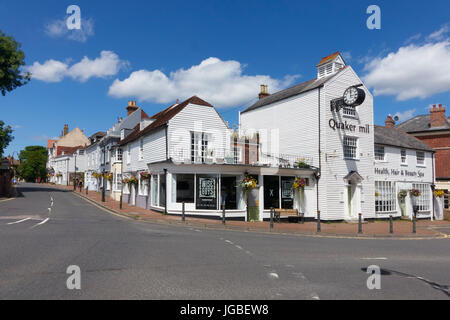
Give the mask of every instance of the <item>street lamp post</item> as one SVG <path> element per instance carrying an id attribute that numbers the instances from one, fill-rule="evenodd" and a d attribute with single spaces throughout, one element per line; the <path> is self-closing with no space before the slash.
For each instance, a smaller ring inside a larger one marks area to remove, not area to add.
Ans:
<path id="1" fill-rule="evenodd" d="M 73 186 L 75 192 L 76 190 L 76 184 L 77 168 L 77 163 L 76 165 L 77 156 L 75 152 L 74 157 L 74 171 Z"/>

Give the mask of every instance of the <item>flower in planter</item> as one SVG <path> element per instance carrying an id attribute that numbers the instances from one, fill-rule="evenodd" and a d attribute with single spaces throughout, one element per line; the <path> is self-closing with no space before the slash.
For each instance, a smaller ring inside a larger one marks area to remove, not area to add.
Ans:
<path id="1" fill-rule="evenodd" d="M 411 189 L 410 192 L 411 196 L 416 197 L 418 197 L 422 195 L 423 194 L 419 191 L 421 190 L 415 189 Z"/>
<path id="2" fill-rule="evenodd" d="M 305 161 L 305 159 L 300 159 L 297 163 L 298 168 L 310 168 L 310 167 Z"/>
<path id="3" fill-rule="evenodd" d="M 140 172 L 140 178 L 143 179 L 150 179 L 151 177 L 151 173 L 147 172 Z"/>
<path id="4" fill-rule="evenodd" d="M 125 178 L 123 179 L 122 180 L 122 184 L 129 184 L 129 178 Z"/>
<path id="5" fill-rule="evenodd" d="M 405 199 L 407 197 L 408 191 L 406 190 L 400 190 L 398 194 L 398 197 L 401 199 Z"/>
<path id="6" fill-rule="evenodd" d="M 292 186 L 293 189 L 297 190 L 302 189 L 306 186 L 307 182 L 305 178 L 301 178 L 297 177 L 293 183 Z"/>

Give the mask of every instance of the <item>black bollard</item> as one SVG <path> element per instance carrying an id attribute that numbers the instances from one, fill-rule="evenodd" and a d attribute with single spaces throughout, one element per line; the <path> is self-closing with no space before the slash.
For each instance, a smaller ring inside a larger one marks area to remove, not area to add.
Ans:
<path id="1" fill-rule="evenodd" d="M 392 235 L 394 231 L 393 230 L 393 218 L 391 214 L 389 217 L 390 228 L 390 232 Z"/>
<path id="2" fill-rule="evenodd" d="M 181 219 L 182 217 L 182 222 L 185 222 L 185 203 L 183 200 L 182 205 L 182 212 Z"/>
<path id="3" fill-rule="evenodd" d="M 272 231 L 274 224 L 273 226 L 274 221 L 273 223 L 274 213 L 274 208 L 270 208 L 270 228 Z"/>
<path id="4" fill-rule="evenodd" d="M 320 218 L 321 220 L 320 216 L 320 212 L 318 209 L 317 214 L 317 232 L 321 232 L 321 223 Z"/>
<path id="5" fill-rule="evenodd" d="M 359 213 L 359 217 L 358 228 L 358 234 L 362 234 L 362 215 L 363 214 Z"/>
<path id="6" fill-rule="evenodd" d="M 226 223 L 225 208 L 225 204 L 222 204 L 222 224 L 225 225 Z"/>
<path id="7" fill-rule="evenodd" d="M 412 233 L 415 234 L 416 234 L 416 224 L 417 216 L 416 212 L 414 212 L 413 219 L 413 228 Z"/>

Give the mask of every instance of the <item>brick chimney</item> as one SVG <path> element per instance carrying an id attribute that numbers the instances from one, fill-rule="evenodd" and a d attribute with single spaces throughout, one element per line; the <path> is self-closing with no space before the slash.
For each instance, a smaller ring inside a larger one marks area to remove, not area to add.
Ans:
<path id="1" fill-rule="evenodd" d="M 68 134 L 69 130 L 69 128 L 67 124 L 64 125 L 63 135 L 66 136 Z"/>
<path id="2" fill-rule="evenodd" d="M 385 127 L 388 128 L 394 128 L 395 124 L 395 121 L 393 120 L 391 115 L 388 115 L 388 116 L 385 121 Z"/>
<path id="3" fill-rule="evenodd" d="M 128 104 L 127 109 L 126 107 L 127 112 L 127 116 L 129 116 L 139 108 L 136 105 L 136 101 L 129 101 Z"/>
<path id="4" fill-rule="evenodd" d="M 430 109 L 430 126 L 431 128 L 440 127 L 444 126 L 446 123 L 446 108 L 441 105 L 443 104 L 439 104 L 438 108 L 437 105 L 433 105 L 433 108 Z"/>
<path id="5" fill-rule="evenodd" d="M 259 99 L 262 99 L 269 96 L 270 94 L 268 92 L 268 86 L 266 85 L 261 85 L 261 92 L 259 94 Z"/>

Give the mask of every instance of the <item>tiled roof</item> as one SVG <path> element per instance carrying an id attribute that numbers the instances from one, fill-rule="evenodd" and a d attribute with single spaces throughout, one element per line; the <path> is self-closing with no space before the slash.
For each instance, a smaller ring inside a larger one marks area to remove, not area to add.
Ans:
<path id="1" fill-rule="evenodd" d="M 149 132 L 153 130 L 161 127 L 167 124 L 170 119 L 171 119 L 184 109 L 187 105 L 192 104 L 201 105 L 209 107 L 213 107 L 212 105 L 196 96 L 190 98 L 179 104 L 175 104 L 152 116 L 150 119 L 155 120 L 142 131 L 138 131 L 140 126 L 135 127 L 132 133 L 129 134 L 126 138 L 119 142 L 119 145 L 123 145 L 127 143 L 135 140 Z"/>
<path id="2" fill-rule="evenodd" d="M 430 116 L 429 114 L 427 115 L 420 115 L 406 121 L 396 126 L 396 128 L 400 129 L 406 132 L 412 133 L 417 132 L 432 131 L 449 129 L 450 131 L 450 120 L 448 117 L 447 120 L 446 125 L 445 125 L 441 127 L 437 127 L 431 128 L 430 123 Z"/>
<path id="3" fill-rule="evenodd" d="M 340 52 L 338 51 L 334 53 L 321 59 L 321 60 L 317 66 L 320 66 L 335 59 L 336 57 L 340 55 Z"/>
<path id="4" fill-rule="evenodd" d="M 374 125 L 374 132 L 375 144 L 387 145 L 392 146 L 410 149 L 421 150 L 430 152 L 434 150 L 426 144 L 420 140 L 408 134 L 401 130 L 394 128 L 387 128 L 382 126 Z"/>
<path id="5" fill-rule="evenodd" d="M 47 143 L 47 149 L 49 149 L 53 148 L 53 144 L 58 141 L 56 140 L 48 140 Z"/>
<path id="6" fill-rule="evenodd" d="M 249 112 L 250 111 L 291 97 L 311 90 L 316 89 L 324 85 L 324 83 L 331 79 L 346 68 L 343 68 L 336 73 L 332 75 L 318 79 L 313 79 L 275 93 L 268 96 L 264 98 L 259 100 L 251 106 L 242 112 L 241 113 Z"/>
<path id="7" fill-rule="evenodd" d="M 83 149 L 83 146 L 70 147 L 64 146 L 58 146 L 56 152 L 57 150 L 57 156 L 61 156 L 64 151 L 64 155 L 71 154 L 75 153 L 78 149 Z"/>

